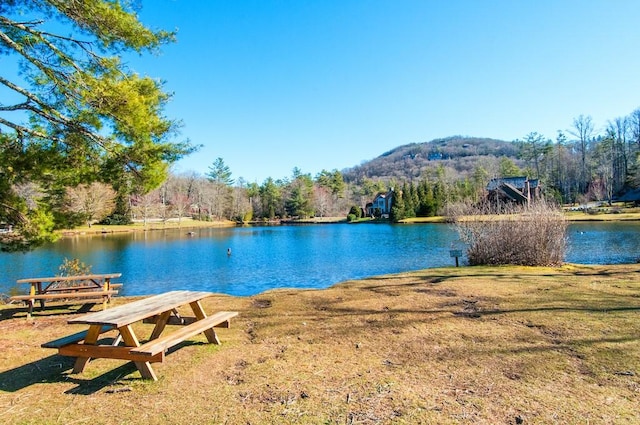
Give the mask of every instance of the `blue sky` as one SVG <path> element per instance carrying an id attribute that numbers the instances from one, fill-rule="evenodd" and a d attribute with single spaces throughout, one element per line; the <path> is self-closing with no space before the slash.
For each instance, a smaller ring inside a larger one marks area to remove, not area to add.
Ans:
<path id="1" fill-rule="evenodd" d="M 163 47 L 161 55 L 127 58 L 130 67 L 142 74 L 166 80 L 165 89 L 175 94 L 165 113 L 184 122 L 180 137 L 204 146 L 199 152 L 180 161 L 173 170 L 204 173 L 217 157 L 222 157 L 235 177 L 262 184 L 265 178 L 289 177 L 294 166 L 314 175 L 323 169 L 343 169 L 374 158 L 395 147 L 455 135 L 463 135 L 513 140 L 535 131 L 553 139 L 559 130 L 567 130 L 579 114 L 591 115 L 597 127 L 605 127 L 607 120 L 626 115 L 640 106 L 640 24 L 640 2 L 636 0 L 476 0 L 316 0 L 200 0 L 141 0 L 140 20 L 153 28 L 177 29 L 177 43 Z"/>

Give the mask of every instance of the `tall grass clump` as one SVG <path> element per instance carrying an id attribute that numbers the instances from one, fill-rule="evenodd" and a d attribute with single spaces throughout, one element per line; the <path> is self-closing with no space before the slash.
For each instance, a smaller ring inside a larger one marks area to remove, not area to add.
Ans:
<path id="1" fill-rule="evenodd" d="M 467 245 L 467 257 L 470 265 L 506 265 L 551 266 L 558 265 L 563 262 L 566 246 L 566 238 L 567 222 L 560 208 L 545 201 L 537 201 L 527 205 L 505 204 L 496 206 L 488 203 L 480 205 L 460 207 L 452 213 L 450 218 L 461 239 Z"/>

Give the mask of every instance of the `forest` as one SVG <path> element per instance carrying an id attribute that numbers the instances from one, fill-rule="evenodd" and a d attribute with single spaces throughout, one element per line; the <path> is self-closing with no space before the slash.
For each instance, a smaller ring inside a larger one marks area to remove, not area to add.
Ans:
<path id="1" fill-rule="evenodd" d="M 580 115 L 574 119 L 570 129 L 558 132 L 553 140 L 534 131 L 512 142 L 491 139 L 457 136 L 397 147 L 372 160 L 345 170 L 324 170 L 314 177 L 295 167 L 291 176 L 279 179 L 268 178 L 260 184 L 235 179 L 222 158 L 215 159 L 204 176 L 194 172 L 171 175 L 159 188 L 146 194 L 131 194 L 119 217 L 142 219 L 149 217 L 174 218 L 189 216 L 204 220 L 262 221 L 317 217 L 345 217 L 352 207 L 363 209 L 378 193 L 394 188 L 402 204 L 394 219 L 442 214 L 447 206 L 456 202 L 477 202 L 483 198 L 486 186 L 491 178 L 522 176 L 540 180 L 545 198 L 561 204 L 582 204 L 593 201 L 612 202 L 625 193 L 640 187 L 640 107 L 627 116 L 610 120 L 604 129 L 598 130 L 590 116 Z"/>

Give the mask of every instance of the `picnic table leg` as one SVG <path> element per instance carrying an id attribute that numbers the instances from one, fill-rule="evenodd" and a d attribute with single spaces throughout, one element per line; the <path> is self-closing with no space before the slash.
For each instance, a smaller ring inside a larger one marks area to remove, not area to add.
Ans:
<path id="1" fill-rule="evenodd" d="M 30 319 L 32 316 L 32 312 L 33 314 L 35 300 L 34 299 L 30 299 L 26 301 L 27 305 L 27 319 Z"/>
<path id="2" fill-rule="evenodd" d="M 192 309 L 197 320 L 201 320 L 207 317 L 207 316 L 199 300 L 194 302 L 190 303 Z M 221 343 L 213 328 L 209 328 L 204 331 L 204 333 L 209 343 L 213 343 L 218 345 L 222 344 Z"/>
<path id="3" fill-rule="evenodd" d="M 91 325 L 87 334 L 84 340 L 84 344 L 95 345 L 101 333 L 102 325 Z M 91 358 L 85 357 L 77 357 L 73 369 L 73 373 L 79 373 L 83 372 L 83 371 L 90 359 Z"/>
<path id="4" fill-rule="evenodd" d="M 110 278 L 106 277 L 104 281 L 102 288 L 103 292 L 107 292 L 110 288 Z M 103 296 L 103 305 L 102 309 L 105 310 L 107 307 L 108 302 L 110 302 L 110 296 Z"/>
<path id="5" fill-rule="evenodd" d="M 125 344 L 125 346 L 134 347 L 140 346 L 139 342 L 137 338 L 130 325 L 118 328 Z M 154 371 L 151 366 L 150 362 L 133 362 L 143 378 L 152 380 L 157 381 L 157 377 Z"/>
<path id="6" fill-rule="evenodd" d="M 150 340 L 157 339 L 163 331 L 164 330 L 172 312 L 173 311 L 169 310 L 161 314 L 157 321 L 150 337 L 149 338 Z"/>
<path id="7" fill-rule="evenodd" d="M 37 289 L 32 285 L 31 291 L 31 295 L 37 294 L 41 294 L 43 293 L 42 286 L 42 282 L 37 282 L 36 285 L 37 285 Z M 39 301 L 41 310 L 44 310 L 45 305 L 45 301 L 44 299 L 40 299 Z"/>

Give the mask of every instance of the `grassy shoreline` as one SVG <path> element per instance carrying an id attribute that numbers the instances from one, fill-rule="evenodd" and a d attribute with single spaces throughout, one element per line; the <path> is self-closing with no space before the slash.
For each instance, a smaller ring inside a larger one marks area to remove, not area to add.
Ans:
<path id="1" fill-rule="evenodd" d="M 204 302 L 206 311 L 236 310 L 241 313 L 230 329 L 220 329 L 221 346 L 206 345 L 202 336 L 169 355 L 165 363 L 155 365 L 159 382 L 141 381 L 135 369 L 119 361 L 95 360 L 82 375 L 70 374 L 71 361 L 39 346 L 43 342 L 70 333 L 65 321 L 74 315 L 66 308 L 37 313 L 32 322 L 13 306 L 0 306 L 0 342 L 4 348 L 0 357 L 0 414 L 6 424 L 93 423 L 187 424 L 200 423 L 254 424 L 271 423 L 307 424 L 522 423 L 637 423 L 640 419 L 637 407 L 640 396 L 640 265 L 590 266 L 568 264 L 560 268 L 502 267 L 438 268 L 344 282 L 323 290 L 274 290 L 250 297 L 215 295 Z"/>
<path id="2" fill-rule="evenodd" d="M 190 219 L 184 219 L 180 222 L 174 220 L 170 220 L 166 222 L 151 222 L 146 225 L 140 223 L 136 223 L 129 225 L 104 225 L 82 226 L 72 229 L 66 229 L 58 231 L 61 236 L 69 236 L 87 234 L 122 233 L 128 232 L 179 229 L 187 231 L 198 228 L 223 227 L 233 227 L 239 225 L 232 221 L 201 221 Z M 575 222 L 626 221 L 640 221 L 640 212 L 588 214 L 584 212 L 572 212 L 564 214 L 569 222 Z M 342 223 L 346 222 L 346 218 L 340 217 L 323 217 L 303 220 L 287 221 L 286 224 L 319 224 Z M 446 217 L 440 216 L 434 217 L 418 217 L 403 220 L 399 223 L 410 224 L 439 223 L 446 223 Z"/>

